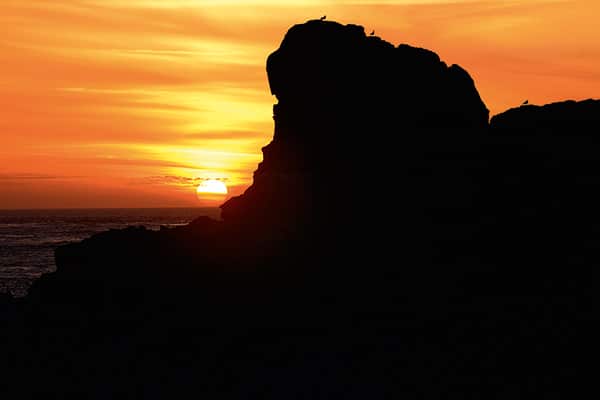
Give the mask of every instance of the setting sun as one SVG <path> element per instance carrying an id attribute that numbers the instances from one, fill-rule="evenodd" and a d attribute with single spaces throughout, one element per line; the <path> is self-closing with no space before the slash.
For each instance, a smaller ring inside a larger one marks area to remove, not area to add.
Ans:
<path id="1" fill-rule="evenodd" d="M 196 191 L 198 195 L 207 194 L 214 194 L 227 195 L 228 191 L 227 187 L 223 181 L 216 179 L 209 179 L 204 181 L 197 187 Z"/>

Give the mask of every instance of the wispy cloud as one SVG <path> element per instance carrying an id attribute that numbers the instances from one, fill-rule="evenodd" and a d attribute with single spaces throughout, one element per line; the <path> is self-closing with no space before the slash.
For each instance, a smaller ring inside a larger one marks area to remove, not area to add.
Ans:
<path id="1" fill-rule="evenodd" d="M 194 177 L 183 176 L 167 175 L 162 176 L 149 176 L 140 178 L 132 181 L 133 184 L 140 184 L 145 185 L 150 184 L 169 185 L 185 187 L 196 187 L 202 182 L 210 178 Z M 214 175 L 209 179 L 215 179 L 227 182 L 229 179 Z"/>
<path id="2" fill-rule="evenodd" d="M 79 179 L 84 177 L 82 176 L 64 176 L 44 174 L 26 173 L 18 173 L 12 174 L 0 173 L 0 181 L 25 181 L 46 180 L 69 179 Z"/>

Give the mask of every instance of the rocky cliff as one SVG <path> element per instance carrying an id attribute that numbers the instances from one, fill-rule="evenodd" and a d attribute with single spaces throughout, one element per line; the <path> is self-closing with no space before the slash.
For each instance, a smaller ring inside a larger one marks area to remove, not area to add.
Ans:
<path id="1" fill-rule="evenodd" d="M 269 85 L 278 102 L 274 107 L 275 133 L 246 193 L 222 205 L 223 221 L 200 218 L 187 226 L 154 232 L 137 227 L 104 233 L 56 250 L 57 271 L 36 282 L 28 299 L 0 307 L 5 320 L 3 362 L 14 375 L 38 384 L 13 388 L 22 398 L 47 393 L 104 399 L 119 394 L 146 398 L 217 397 L 227 393 L 236 398 L 396 398 L 420 392 L 443 398 L 488 397 L 515 398 L 530 390 L 550 396 L 569 397 L 578 374 L 583 340 L 579 330 L 581 323 L 596 320 L 598 276 L 593 266 L 598 264 L 598 196 L 594 190 L 600 179 L 598 158 L 600 101 L 590 101 L 519 107 L 488 120 L 488 112 L 469 74 L 457 65 L 447 66 L 434 52 L 405 45 L 396 46 L 366 34 L 361 26 L 311 20 L 291 28 L 267 62 Z M 558 383 L 571 382 L 564 393 Z"/>
<path id="2" fill-rule="evenodd" d="M 386 218 L 393 218 L 396 211 L 411 209 L 426 202 L 435 209 L 443 197 L 444 207 L 468 207 L 472 199 L 468 186 L 476 168 L 477 147 L 488 126 L 488 111 L 482 101 L 469 74 L 457 65 L 447 66 L 434 52 L 405 45 L 395 46 L 374 36 L 366 36 L 363 27 L 322 21 L 311 21 L 291 28 L 276 51 L 267 58 L 267 70 L 270 87 L 278 102 L 274 107 L 275 132 L 272 142 L 263 148 L 264 159 L 254 175 L 254 183 L 243 196 L 231 200 L 222 206 L 224 221 L 246 220 L 271 221 L 285 225 L 330 220 L 341 223 L 360 209 L 375 206 L 387 212 Z"/>

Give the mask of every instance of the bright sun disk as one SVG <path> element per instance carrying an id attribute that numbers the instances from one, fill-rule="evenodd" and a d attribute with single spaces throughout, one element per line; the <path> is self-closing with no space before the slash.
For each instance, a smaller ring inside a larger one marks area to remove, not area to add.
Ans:
<path id="1" fill-rule="evenodd" d="M 199 194 L 220 194 L 224 195 L 228 193 L 227 187 L 223 181 L 215 179 L 208 179 L 201 182 L 195 191 Z"/>

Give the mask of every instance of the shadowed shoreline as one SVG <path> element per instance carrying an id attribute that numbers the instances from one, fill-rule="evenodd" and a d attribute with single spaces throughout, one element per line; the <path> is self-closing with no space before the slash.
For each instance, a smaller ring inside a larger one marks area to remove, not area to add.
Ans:
<path id="1" fill-rule="evenodd" d="M 361 26 L 319 20 L 293 26 L 266 62 L 269 85 L 278 102 L 274 106 L 274 132 L 247 192 L 222 204 L 222 222 L 204 216 L 185 226 L 153 231 L 134 227 L 102 233 L 56 250 L 57 272 L 41 277 L 25 300 L 0 302 L 6 325 L 1 342 L 10 348 L 4 361 L 16 377 L 35 378 L 37 385 L 15 388 L 15 393 L 30 395 L 49 393 L 99 398 L 122 394 L 146 398 L 180 398 L 191 395 L 243 398 L 385 398 L 420 393 L 454 399 L 487 392 L 497 398 L 515 398 L 530 392 L 563 398 L 562 384 L 575 381 L 581 372 L 581 325 L 596 320 L 600 225 L 599 201 L 600 100 L 569 101 L 541 106 L 524 105 L 491 118 L 469 74 L 458 65 L 446 65 L 434 52 L 402 44 L 397 47 L 374 36 L 367 36 Z M 398 187 L 386 197 L 367 189 Z M 361 213 L 366 208 L 377 209 L 376 215 Z"/>

